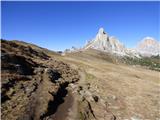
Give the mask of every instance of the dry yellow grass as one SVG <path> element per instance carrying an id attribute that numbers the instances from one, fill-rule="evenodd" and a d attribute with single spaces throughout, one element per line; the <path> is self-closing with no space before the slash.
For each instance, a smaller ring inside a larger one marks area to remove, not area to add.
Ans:
<path id="1" fill-rule="evenodd" d="M 160 109 L 160 74 L 159 72 L 146 69 L 142 68 L 139 66 L 130 66 L 122 64 L 114 64 L 114 58 L 112 62 L 111 63 L 111 58 L 108 57 L 109 61 L 108 63 L 107 59 L 101 59 L 97 53 L 98 52 L 92 51 L 87 51 L 87 53 L 83 52 L 77 53 L 72 53 L 65 56 L 62 58 L 68 63 L 79 67 L 85 71 L 86 77 L 84 83 L 91 83 L 92 89 L 93 87 L 95 92 L 104 100 L 105 100 L 108 107 L 107 109 L 112 112 L 116 116 L 118 120 L 158 120 L 160 119 L 160 113 L 159 115 Z M 95 56 L 97 55 L 98 57 Z"/>

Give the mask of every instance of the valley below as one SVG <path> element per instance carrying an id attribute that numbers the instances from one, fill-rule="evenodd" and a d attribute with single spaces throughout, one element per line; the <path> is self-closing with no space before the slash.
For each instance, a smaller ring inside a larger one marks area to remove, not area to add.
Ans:
<path id="1" fill-rule="evenodd" d="M 2 88 L 1 97 L 2 105 L 1 109 L 2 113 L 1 116 L 3 120 L 160 120 L 160 75 L 159 71 L 148 69 L 147 67 L 143 67 L 139 65 L 129 65 L 122 62 L 116 57 L 98 50 L 88 49 L 83 51 L 71 52 L 64 55 L 27 43 L 16 41 L 11 41 L 1 40 L 1 46 L 2 50 L 1 57 L 2 61 L 1 74 L 1 84 Z"/>

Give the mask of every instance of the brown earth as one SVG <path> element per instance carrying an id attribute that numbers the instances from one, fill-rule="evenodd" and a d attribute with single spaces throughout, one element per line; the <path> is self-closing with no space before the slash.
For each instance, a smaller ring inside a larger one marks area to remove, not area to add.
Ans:
<path id="1" fill-rule="evenodd" d="M 67 54 L 63 57 L 64 61 L 71 63 L 76 66 L 81 70 L 84 77 L 83 81 L 79 80 L 79 86 L 81 86 L 80 96 L 83 98 L 80 101 L 80 115 L 81 119 L 88 119 L 95 120 L 93 119 L 102 120 L 160 120 L 160 72 L 143 68 L 140 66 L 134 66 L 122 64 L 117 62 L 116 57 L 108 55 L 103 55 L 104 53 L 94 50 L 88 50 L 84 51 Z M 85 106 L 83 106 L 84 102 L 89 102 L 84 104 L 90 104 L 92 111 L 90 111 L 94 114 L 85 115 L 90 112 L 85 110 Z M 98 102 L 95 102 L 94 96 L 98 96 Z"/>
<path id="2" fill-rule="evenodd" d="M 2 91 L 1 94 L 1 99 L 2 103 L 1 108 L 2 112 L 1 117 L 4 120 L 37 120 L 49 118 L 56 112 L 58 107 L 63 103 L 63 98 L 68 94 L 66 89 L 69 84 L 77 82 L 79 80 L 79 76 L 77 71 L 73 69 L 67 64 L 61 61 L 57 61 L 55 58 L 51 58 L 50 56 L 43 52 L 43 49 L 38 51 L 36 48 L 29 46 L 25 46 L 17 42 L 9 41 L 5 41 L 1 40 L 1 47 L 2 51 L 1 56 L 1 86 Z"/>
<path id="3" fill-rule="evenodd" d="M 1 44 L 2 51 L 1 58 L 2 62 L 1 69 L 1 83 L 2 87 L 1 96 L 2 105 L 1 106 L 2 114 L 1 116 L 3 120 L 80 120 L 159 120 L 160 118 L 160 80 L 160 76 L 159 72 L 147 69 L 140 66 L 133 66 L 120 63 L 115 56 L 94 50 L 89 50 L 72 53 L 68 53 L 62 56 L 59 54 L 37 46 L 19 41 L 3 41 L 2 39 Z"/>

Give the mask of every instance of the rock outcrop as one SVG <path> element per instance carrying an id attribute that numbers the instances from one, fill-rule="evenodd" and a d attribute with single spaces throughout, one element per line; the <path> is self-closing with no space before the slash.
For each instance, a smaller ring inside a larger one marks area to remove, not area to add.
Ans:
<path id="1" fill-rule="evenodd" d="M 125 49 L 126 49 L 124 45 L 121 43 L 120 42 L 118 39 L 112 36 L 110 38 L 109 36 L 104 30 L 103 28 L 100 28 L 99 31 L 94 39 L 88 42 L 88 44 L 83 48 L 88 49 L 90 48 L 99 50 L 107 52 L 115 53 L 119 55 L 125 55 Z"/>

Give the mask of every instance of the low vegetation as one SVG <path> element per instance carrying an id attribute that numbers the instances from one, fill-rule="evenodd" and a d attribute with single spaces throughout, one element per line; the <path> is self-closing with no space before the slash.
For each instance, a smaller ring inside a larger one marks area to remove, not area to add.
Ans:
<path id="1" fill-rule="evenodd" d="M 157 56 L 147 57 L 137 58 L 125 57 L 123 58 L 123 62 L 124 62 L 130 65 L 139 65 L 147 67 L 152 70 L 160 71 L 160 57 L 158 54 Z"/>

